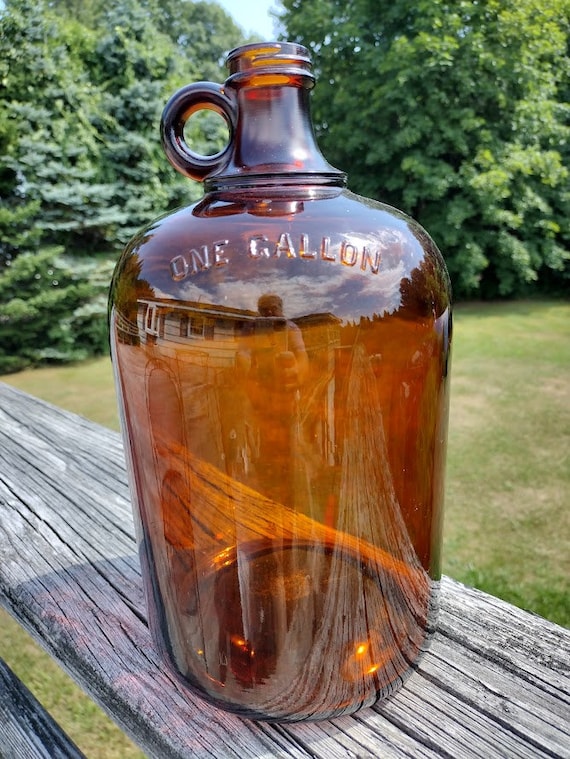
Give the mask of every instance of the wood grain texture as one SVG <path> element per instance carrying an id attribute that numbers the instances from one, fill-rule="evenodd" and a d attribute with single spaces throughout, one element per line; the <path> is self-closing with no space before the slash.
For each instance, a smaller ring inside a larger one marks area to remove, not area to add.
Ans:
<path id="1" fill-rule="evenodd" d="M 0 733 L 2 740 L 0 746 L 0 755 L 5 759 L 76 759 L 85 759 L 84 755 L 62 730 L 30 692 L 4 662 L 0 660 Z"/>
<path id="2" fill-rule="evenodd" d="M 148 632 L 120 437 L 115 433 L 0 384 L 0 601 L 150 757 L 215 757 L 247 759 L 251 757 L 393 758 L 570 757 L 570 631 L 446 578 L 442 581 L 441 610 L 433 642 L 418 668 L 398 694 L 378 706 L 326 722 L 281 725 L 248 721 L 213 708 L 185 690 L 161 667 Z M 5 737 L 0 723 L 0 746 Z"/>

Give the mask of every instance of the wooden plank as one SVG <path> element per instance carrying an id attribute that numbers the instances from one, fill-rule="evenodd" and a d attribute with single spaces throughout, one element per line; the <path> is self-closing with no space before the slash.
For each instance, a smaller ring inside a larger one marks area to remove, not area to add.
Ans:
<path id="1" fill-rule="evenodd" d="M 350 757 L 463 757 L 570 757 L 570 631 L 445 578 L 442 584 L 441 611 L 432 646 L 402 690 L 382 705 L 327 722 L 281 725 L 248 721 L 213 708 L 186 691 L 161 667 L 148 633 L 120 436 L 32 398 L 0 383 L 0 601 L 139 745 L 150 757 L 313 757 L 331 759 Z"/>
<path id="2" fill-rule="evenodd" d="M 77 759 L 85 759 L 84 755 L 63 731 L 30 692 L 4 662 L 0 658 L 0 718 L 2 742 L 0 748 L 0 755 L 5 759 Z"/>

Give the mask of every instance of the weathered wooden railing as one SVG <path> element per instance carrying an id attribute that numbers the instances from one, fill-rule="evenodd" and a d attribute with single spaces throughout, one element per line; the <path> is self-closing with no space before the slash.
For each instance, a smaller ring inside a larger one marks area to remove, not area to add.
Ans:
<path id="1" fill-rule="evenodd" d="M 438 626 L 431 648 L 401 692 L 377 707 L 326 722 L 285 725 L 249 722 L 211 707 L 184 692 L 159 663 L 147 628 L 120 437 L 115 433 L 0 384 L 0 602 L 150 757 L 237 757 L 322 757 L 327 759 L 393 757 L 452 757 L 456 759 L 507 757 L 570 757 L 570 631 L 444 577 Z M 0 667 L 0 756 L 5 757 L 77 757 L 81 755 L 7 668 Z"/>

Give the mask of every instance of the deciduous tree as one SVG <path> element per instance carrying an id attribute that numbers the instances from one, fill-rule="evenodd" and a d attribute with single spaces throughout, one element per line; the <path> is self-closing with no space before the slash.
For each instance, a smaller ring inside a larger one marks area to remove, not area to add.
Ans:
<path id="1" fill-rule="evenodd" d="M 319 80 L 313 99 L 315 120 L 323 149 L 333 164 L 348 170 L 352 189 L 403 208 L 427 227 L 445 254 L 457 295 L 494 297 L 525 294 L 540 286 L 558 290 L 568 286 L 570 275 L 570 206 L 568 101 L 570 0 L 397 0 L 386 4 L 370 0 L 283 0 L 286 36 L 312 48 Z"/>

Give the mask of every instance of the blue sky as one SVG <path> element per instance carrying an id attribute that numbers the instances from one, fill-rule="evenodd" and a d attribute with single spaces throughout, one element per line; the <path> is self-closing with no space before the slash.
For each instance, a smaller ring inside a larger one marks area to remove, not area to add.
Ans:
<path id="1" fill-rule="evenodd" d="M 279 5 L 275 0 L 216 0 L 233 17 L 237 24 L 243 28 L 245 32 L 254 33 L 259 36 L 260 41 L 270 41 L 274 39 L 276 35 L 273 25 L 273 21 L 269 15 L 269 10 Z"/>

